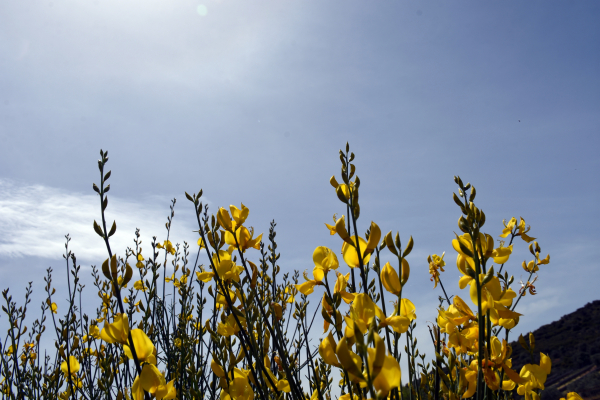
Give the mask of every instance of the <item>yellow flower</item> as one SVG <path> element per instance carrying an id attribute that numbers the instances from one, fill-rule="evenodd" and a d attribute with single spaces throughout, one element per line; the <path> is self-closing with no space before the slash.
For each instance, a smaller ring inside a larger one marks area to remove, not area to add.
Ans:
<path id="1" fill-rule="evenodd" d="M 502 382 L 503 388 L 509 388 L 503 390 L 510 390 L 514 389 L 515 383 L 525 383 L 525 380 L 516 372 L 511 368 L 512 364 L 509 358 L 512 352 L 511 348 L 503 338 L 502 343 L 495 335 L 491 339 L 491 348 L 490 361 L 496 369 L 503 369 L 506 376 L 513 382 Z M 492 388 L 493 390 L 497 390 L 499 386 Z M 498 383 L 499 385 L 499 379 L 497 379 Z"/>
<path id="2" fill-rule="evenodd" d="M 335 226 L 335 231 L 340 237 L 344 241 L 349 243 L 353 243 L 351 240 L 346 228 L 345 216 L 343 214 L 342 217 L 336 221 Z"/>
<path id="3" fill-rule="evenodd" d="M 124 345 L 128 343 L 128 339 L 129 327 L 128 318 L 126 314 L 115 314 L 113 323 L 109 324 L 105 322 L 104 326 L 100 334 L 101 339 L 109 343 L 120 343 Z"/>
<path id="4" fill-rule="evenodd" d="M 348 372 L 350 380 L 356 383 L 366 381 L 361 371 L 362 367 L 362 361 L 360 356 L 350 350 L 347 340 L 346 336 L 344 336 L 337 345 L 336 350 L 336 354 L 340 364 L 344 370 Z"/>
<path id="5" fill-rule="evenodd" d="M 457 254 L 457 267 L 459 271 L 463 274 L 459 280 L 459 285 L 460 289 L 464 289 L 473 279 L 472 277 L 468 275 L 467 271 L 467 267 L 474 269 L 474 267 L 470 265 L 473 261 L 472 258 L 465 256 L 462 254 Z"/>
<path id="6" fill-rule="evenodd" d="M 216 376 L 220 378 L 225 378 L 226 376 L 226 374 L 222 366 L 217 363 L 213 358 L 211 361 L 211 369 Z"/>
<path id="7" fill-rule="evenodd" d="M 536 256 L 538 265 L 540 265 L 549 264 L 550 260 L 550 256 L 549 253 L 546 257 L 546 258 L 540 260 L 539 255 L 537 257 Z"/>
<path id="8" fill-rule="evenodd" d="M 386 355 L 385 344 L 378 334 L 374 333 L 373 335 L 375 347 L 367 349 L 367 359 L 371 381 L 375 390 L 386 397 L 390 390 L 399 386 L 401 375 L 400 367 L 396 359 L 390 355 Z M 336 356 L 340 363 L 336 364 L 335 356 L 330 351 L 329 347 L 335 343 L 330 333 L 327 345 L 323 346 L 322 358 L 324 353 L 331 365 L 339 366 L 348 372 L 351 382 L 360 383 L 360 387 L 366 387 L 367 381 L 367 371 L 362 369 L 362 362 L 361 357 L 349 349 L 346 336 L 341 339 L 336 348 Z"/>
<path id="9" fill-rule="evenodd" d="M 344 260 L 350 268 L 355 268 L 359 267 L 359 260 L 357 251 L 356 246 L 356 242 L 355 238 L 351 238 L 342 245 L 342 252 Z M 366 265 L 369 261 L 370 257 L 370 253 L 367 247 L 367 242 L 363 238 L 359 237 L 359 246 L 362 257 L 363 265 Z"/>
<path id="10" fill-rule="evenodd" d="M 217 308 L 219 308 L 223 307 L 228 308 L 229 306 L 227 299 L 223 293 L 219 291 L 217 291 L 217 299 L 216 297 Z M 236 293 L 229 289 L 227 289 L 228 293 L 229 300 L 231 301 L 232 305 L 235 304 L 237 298 Z"/>
<path id="11" fill-rule="evenodd" d="M 387 291 L 395 295 L 399 294 L 402 288 L 398 275 L 396 271 L 388 261 L 381 270 L 380 276 L 382 284 Z M 403 259 L 403 263 L 407 260 Z"/>
<path id="12" fill-rule="evenodd" d="M 294 287 L 290 286 L 286 286 L 284 294 L 288 294 L 288 298 L 286 302 L 287 303 L 291 303 L 292 305 L 295 301 L 295 294 L 297 293 L 297 289 Z"/>
<path id="13" fill-rule="evenodd" d="M 413 320 L 417 318 L 416 313 L 416 308 L 412 302 L 408 299 L 406 298 L 401 299 L 400 315 L 401 315 L 407 318 L 412 321 Z"/>
<path id="14" fill-rule="evenodd" d="M 517 319 L 522 315 L 509 309 L 516 294 L 511 288 L 502 290 L 498 277 L 492 277 L 492 279 L 481 288 L 482 312 L 485 313 L 490 310 L 490 318 L 494 325 L 501 325 L 508 328 L 511 323 L 514 328 L 515 319 Z M 470 296 L 473 303 L 477 305 L 477 290 L 475 280 L 472 280 L 470 287 Z M 482 282 L 485 276 L 484 274 L 480 274 L 480 282 Z"/>
<path id="15" fill-rule="evenodd" d="M 324 246 L 318 246 L 313 253 L 313 260 L 315 267 L 313 270 L 313 275 L 317 281 L 322 281 L 329 270 L 334 270 L 339 267 L 339 263 L 337 257 L 334 252 L 330 249 Z"/>
<path id="16" fill-rule="evenodd" d="M 353 397 L 351 397 L 349 393 L 342 395 L 337 399 L 340 400 L 360 400 L 360 398 L 357 394 L 353 394 Z M 318 398 L 318 394 L 316 388 L 310 400 L 314 400 Z M 341 382 L 340 385 L 341 387 Z"/>
<path id="17" fill-rule="evenodd" d="M 273 386 L 265 375 L 265 372 L 263 372 L 263 376 L 265 381 L 271 390 L 275 391 L 275 389 L 282 392 L 289 393 L 292 391 L 289 385 L 289 382 L 285 379 L 278 380 L 272 372 L 268 366 L 271 363 L 267 355 L 264 359 L 264 364 L 266 371 L 266 375 L 268 375 L 273 383 Z"/>
<path id="18" fill-rule="evenodd" d="M 219 322 L 218 324 L 217 331 L 220 335 L 228 337 L 237 334 L 240 330 L 240 329 L 236 322 L 233 314 L 229 314 L 224 322 Z M 245 321 L 242 317 L 238 317 L 241 323 L 245 326 Z"/>
<path id="19" fill-rule="evenodd" d="M 539 395 L 533 390 L 540 389 L 544 390 L 544 384 L 548 375 L 551 371 L 551 359 L 543 353 L 540 353 L 540 365 L 530 364 L 524 365 L 520 372 L 520 377 L 524 380 L 525 384 L 520 384 L 516 391 L 519 395 L 524 396 L 528 400 L 539 400 Z"/>
<path id="20" fill-rule="evenodd" d="M 137 357 L 140 362 L 147 362 L 156 365 L 156 351 L 155 347 L 152 342 L 148 337 L 143 330 L 139 329 L 131 330 L 131 334 L 133 342 Z M 125 353 L 128 358 L 133 359 L 132 353 L 128 345 L 124 343 L 123 348 Z"/>
<path id="21" fill-rule="evenodd" d="M 5 353 L 5 355 L 11 356 L 14 352 L 15 347 L 12 345 L 10 346 L 9 346 Z"/>
<path id="22" fill-rule="evenodd" d="M 325 224 L 328 229 L 329 229 L 330 233 L 330 235 L 335 235 L 336 233 L 336 224 L 337 220 L 336 218 L 336 214 L 334 214 L 333 217 L 334 225 L 330 225 L 326 223 Z"/>
<path id="23" fill-rule="evenodd" d="M 469 283 L 471 278 L 467 273 L 466 269 L 468 265 L 471 269 L 475 269 L 475 262 L 472 256 L 479 257 L 481 261 L 484 261 L 494 256 L 494 261 L 500 264 L 504 256 L 507 260 L 512 250 L 512 245 L 508 248 L 501 247 L 495 250 L 493 248 L 493 239 L 489 234 L 479 233 L 476 243 L 477 245 L 477 255 L 474 254 L 472 239 L 470 234 L 466 233 L 452 240 L 452 246 L 458 252 L 457 262 L 457 266 L 460 272 L 465 276 L 459 281 L 459 285 L 462 289 Z"/>
<path id="24" fill-rule="evenodd" d="M 241 206 L 241 210 L 236 207 L 237 206 L 230 205 L 231 216 L 233 217 L 235 224 L 233 228 L 235 229 L 235 227 L 240 226 L 244 223 L 247 218 L 249 214 L 249 210 L 242 202 Z"/>
<path id="25" fill-rule="evenodd" d="M 350 309 L 350 316 L 359 329 L 363 334 L 366 333 L 369 326 L 375 317 L 377 317 L 381 320 L 385 319 L 385 315 L 373 301 L 368 294 L 362 293 L 356 295 Z"/>
<path id="26" fill-rule="evenodd" d="M 500 247 L 497 248 L 493 250 L 492 255 L 493 258 L 495 263 L 500 264 L 504 264 L 507 260 L 508 262 L 509 257 L 512 252 L 513 248 L 513 247 L 512 243 L 511 245 L 507 247 L 503 247 L 503 244 L 501 243 Z"/>
<path id="27" fill-rule="evenodd" d="M 468 258 L 472 258 L 461 248 L 461 245 L 466 248 L 469 252 L 473 253 L 473 249 L 472 242 L 470 234 L 466 233 L 452 240 L 452 246 L 459 254 L 464 256 Z M 474 263 L 469 262 L 472 268 L 474 268 Z"/>
<path id="28" fill-rule="evenodd" d="M 323 283 L 319 281 L 315 280 L 307 280 L 307 281 L 301 284 L 299 284 L 295 285 L 298 291 L 305 295 L 308 295 L 314 292 L 314 287 L 317 285 L 323 285 Z M 306 279 L 306 274 L 305 277 Z"/>
<path id="29" fill-rule="evenodd" d="M 434 288 L 436 288 L 439 281 L 440 271 L 445 272 L 443 268 L 446 264 L 443 259 L 445 254 L 445 251 L 440 258 L 436 253 L 428 257 L 429 267 L 429 272 L 431 276 L 430 280 L 435 282 Z"/>
<path id="30" fill-rule="evenodd" d="M 374 340 L 375 348 L 367 348 L 369 370 L 374 388 L 376 392 L 380 393 L 385 397 L 393 389 L 399 386 L 401 375 L 400 367 L 397 360 L 392 355 L 386 355 L 386 351 L 384 342 L 377 333 L 374 333 Z"/>
<path id="31" fill-rule="evenodd" d="M 386 317 L 382 314 L 377 317 L 381 320 L 380 327 L 391 326 L 394 331 L 398 333 L 405 333 L 408 329 L 412 320 L 416 319 L 415 306 L 410 300 L 406 299 L 401 299 L 398 315 L 398 309 L 397 305 L 394 309 L 394 311 L 390 317 Z"/>
<path id="32" fill-rule="evenodd" d="M 334 252 L 330 249 L 324 246 L 319 246 L 314 250 L 313 255 L 313 261 L 316 267 L 326 271 L 330 270 L 334 270 L 339 267 L 339 263 L 337 257 Z"/>
<path id="33" fill-rule="evenodd" d="M 248 374 L 242 370 L 235 367 L 233 372 L 234 376 L 233 380 L 230 381 L 229 386 L 221 390 L 220 400 L 253 400 L 254 396 L 253 390 L 248 380 Z"/>
<path id="34" fill-rule="evenodd" d="M 559 399 L 561 400 L 583 400 L 582 397 L 575 392 L 569 392 L 567 395 L 566 399 L 564 398 Z"/>
<path id="35" fill-rule="evenodd" d="M 477 361 L 473 360 L 467 367 L 461 368 L 460 378 L 461 382 L 460 386 L 467 386 L 467 390 L 463 394 L 461 398 L 464 399 L 472 397 L 475 393 L 477 385 L 477 376 L 478 372 L 477 367 Z M 466 381 L 466 385 L 462 382 Z"/>
<path id="36" fill-rule="evenodd" d="M 155 396 L 156 400 L 167 400 L 174 399 L 176 395 L 176 390 L 174 387 L 174 380 L 167 383 L 163 374 L 159 371 L 155 365 L 145 363 L 140 374 L 135 380 L 132 389 L 134 400 L 141 400 L 144 398 L 142 389 Z"/>
<path id="37" fill-rule="evenodd" d="M 246 227 L 242 226 L 235 232 L 235 238 L 232 233 L 228 231 L 225 232 L 225 242 L 230 245 L 236 247 L 236 239 L 240 249 L 244 252 L 249 248 L 260 249 L 260 245 L 262 238 L 262 234 L 253 239 L 254 231 L 252 227 L 249 231 Z"/>
<path id="38" fill-rule="evenodd" d="M 526 225 L 525 221 L 521 216 L 518 226 L 516 218 L 512 217 L 508 223 L 504 222 L 505 228 L 504 228 L 500 237 L 506 238 L 510 234 L 512 233 L 514 228 L 517 227 L 515 231 L 515 236 L 521 236 L 522 239 L 528 243 L 536 239 L 525 234 L 532 228 L 527 226 Z"/>
<path id="39" fill-rule="evenodd" d="M 214 276 L 214 273 L 212 272 L 202 271 L 198 272 L 197 270 L 196 274 L 199 281 L 202 281 L 206 283 L 210 282 Z"/>
<path id="40" fill-rule="evenodd" d="M 314 287 L 317 285 L 325 285 L 322 281 L 329 270 L 324 267 L 330 268 L 333 267 L 337 268 L 338 265 L 336 256 L 331 250 L 325 247 L 317 247 L 313 254 L 313 259 L 315 263 L 315 267 L 313 271 L 314 280 L 309 280 L 305 270 L 304 277 L 307 281 L 303 283 L 295 285 L 298 291 L 305 295 L 308 295 L 314 292 Z"/>
<path id="41" fill-rule="evenodd" d="M 164 249 L 163 248 L 169 253 L 173 255 L 175 254 L 176 250 L 173 246 L 171 242 L 169 240 L 165 240 L 163 244 L 159 243 L 158 243 L 156 247 L 160 249 Z"/>
<path id="42" fill-rule="evenodd" d="M 66 378 L 68 375 L 70 371 L 71 376 L 75 376 L 80 369 L 80 365 L 76 357 L 70 355 L 69 360 L 69 364 L 65 361 L 64 360 L 61 364 L 61 370 L 65 376 Z"/>
<path id="43" fill-rule="evenodd" d="M 526 227 L 525 221 L 521 216 L 520 218 L 520 222 L 518 226 L 518 234 L 516 235 L 520 235 L 523 240 L 528 243 L 534 240 L 536 239 L 525 234 L 532 228 L 530 226 Z"/>
<path id="44" fill-rule="evenodd" d="M 96 339 L 100 339 L 100 330 L 97 325 L 91 325 L 89 329 L 89 333 L 92 337 Z"/>
<path id="45" fill-rule="evenodd" d="M 50 307 L 52 312 L 52 313 L 57 314 L 57 307 L 56 303 L 53 302 Z"/>
<path id="46" fill-rule="evenodd" d="M 396 310 L 392 315 L 383 319 L 380 324 L 380 328 L 382 327 L 391 326 L 394 331 L 398 333 L 405 333 L 408 329 L 410 325 L 411 320 L 407 317 L 403 315 L 396 315 Z"/>
<path id="47" fill-rule="evenodd" d="M 476 317 L 466 303 L 458 296 L 453 296 L 453 304 L 449 306 L 447 310 L 440 309 L 438 313 L 438 317 L 437 321 L 442 333 L 446 333 L 450 335 L 450 343 L 456 348 L 458 352 L 466 352 L 468 348 L 472 346 L 472 341 L 469 342 L 471 336 L 467 330 L 470 329 L 469 321 L 477 321 Z M 453 334 L 460 331 L 462 335 L 453 338 Z M 464 325 L 464 329 L 460 330 L 456 328 L 461 325 Z M 477 329 L 476 324 L 473 328 Z"/>
<path id="48" fill-rule="evenodd" d="M 338 367 L 342 367 L 338 360 L 335 352 L 336 352 L 337 345 L 331 331 L 330 331 L 327 337 L 323 338 L 319 347 L 319 353 L 324 362 L 331 365 Z"/>
<path id="49" fill-rule="evenodd" d="M 145 267 L 143 261 L 145 260 L 141 253 L 141 251 L 137 256 L 137 258 L 136 267 L 141 268 Z"/>
<path id="50" fill-rule="evenodd" d="M 355 298 L 355 294 L 347 292 L 346 288 L 348 284 L 348 280 L 350 279 L 350 272 L 344 275 L 336 271 L 337 275 L 336 282 L 334 286 L 334 294 L 339 293 L 346 304 L 350 304 Z"/>
<path id="51" fill-rule="evenodd" d="M 187 277 L 189 277 L 185 274 L 183 274 L 180 279 L 175 279 L 173 282 L 175 287 L 180 287 L 183 285 L 184 287 L 187 283 Z"/>
<path id="52" fill-rule="evenodd" d="M 516 218 L 512 217 L 507 224 L 504 220 L 504 224 L 505 228 L 504 228 L 500 237 L 506 238 L 509 234 L 511 234 L 513 229 L 516 225 L 517 221 L 516 222 Z"/>
<path id="53" fill-rule="evenodd" d="M 239 276 L 243 270 L 243 267 L 235 264 L 231 257 L 231 252 L 220 250 L 212 255 L 212 259 L 218 275 L 220 279 L 225 281 L 232 280 L 239 282 Z M 214 276 L 214 272 L 202 272 L 196 275 L 201 281 L 208 282 Z"/>
<path id="54" fill-rule="evenodd" d="M 135 264 L 136 267 L 140 268 L 144 268 L 144 262 L 143 264 L 144 258 L 144 256 L 142 256 L 142 249 L 140 249 L 140 253 L 138 254 L 136 258 L 137 258 L 137 262 Z"/>
<path id="55" fill-rule="evenodd" d="M 139 291 L 143 291 L 144 292 L 148 290 L 149 289 L 145 286 L 143 281 L 141 280 L 139 280 L 135 282 L 133 286 L 135 287 L 133 288 Z"/>
<path id="56" fill-rule="evenodd" d="M 248 217 L 249 213 L 249 209 L 241 203 L 241 210 L 234 206 L 230 204 L 231 218 L 230 216 L 228 211 L 221 207 L 217 214 L 217 219 L 221 226 L 227 231 L 232 233 L 236 231 L 238 227 L 242 225 Z M 231 217 L 233 217 L 233 221 L 232 221 Z"/>

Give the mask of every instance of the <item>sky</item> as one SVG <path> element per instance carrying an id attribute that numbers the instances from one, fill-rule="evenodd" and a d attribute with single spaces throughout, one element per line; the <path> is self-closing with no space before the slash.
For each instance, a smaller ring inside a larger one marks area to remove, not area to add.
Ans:
<path id="1" fill-rule="evenodd" d="M 97 164 L 100 148 L 109 152 L 112 173 L 107 218 L 118 223 L 113 245 L 121 255 L 132 242 L 135 229 L 140 228 L 146 248 L 154 235 L 164 241 L 171 199 L 177 198 L 172 236 L 174 242 L 196 244 L 194 211 L 183 192 L 202 192 L 212 211 L 242 202 L 251 209 L 248 224 L 266 234 L 271 220 L 276 220 L 282 271 L 311 270 L 314 247 L 327 245 L 339 253 L 342 241 L 330 235 L 323 224 L 346 212 L 328 181 L 332 175 L 340 176 L 339 149 L 350 143 L 361 184 L 359 231 L 364 231 L 373 220 L 385 231 L 399 231 L 404 244 L 412 234 L 416 245 L 408 258 L 412 275 L 403 293 L 416 304 L 421 342 L 427 341 L 426 322 L 434 320 L 440 291 L 429 281 L 427 255 L 446 251 L 447 268 L 441 277 L 449 293 L 461 295 L 451 242 L 461 213 L 452 200 L 455 174 L 477 187 L 477 205 L 487 213 L 486 232 L 499 239 L 503 219 L 522 216 L 552 263 L 542 267 L 536 284 L 537 296 L 526 295 L 516 310 L 524 314 L 514 334 L 531 331 L 598 298 L 600 243 L 599 217 L 600 79 L 600 4 L 596 1 L 501 1 L 320 0 L 143 0 L 27 0 L 0 2 L 0 286 L 21 299 L 28 281 L 34 281 L 34 310 L 43 299 L 43 276 L 51 265 L 57 287 L 65 284 L 64 237 L 67 233 L 84 274 L 107 258 L 102 242 L 92 230 L 93 219 L 100 219 L 98 198 L 92 190 L 92 182 L 99 182 Z M 524 242 L 518 241 L 507 267 L 517 282 L 526 277 L 520 263 L 531 258 Z"/>

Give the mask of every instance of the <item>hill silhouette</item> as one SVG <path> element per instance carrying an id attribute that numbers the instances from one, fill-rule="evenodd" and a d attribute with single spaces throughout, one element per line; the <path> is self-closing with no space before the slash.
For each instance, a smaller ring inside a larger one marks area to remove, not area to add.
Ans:
<path id="1" fill-rule="evenodd" d="M 578 393 L 586 400 L 600 400 L 600 300 L 596 300 L 573 312 L 563 316 L 559 320 L 543 326 L 533 332 L 535 339 L 534 357 L 533 362 L 530 355 L 517 341 L 511 343 L 513 351 L 512 359 L 514 369 L 518 372 L 525 363 L 539 363 L 539 351 L 549 356 L 552 361 L 552 371 L 546 382 L 546 389 L 542 395 L 542 400 L 558 400 L 568 392 L 574 391 Z"/>

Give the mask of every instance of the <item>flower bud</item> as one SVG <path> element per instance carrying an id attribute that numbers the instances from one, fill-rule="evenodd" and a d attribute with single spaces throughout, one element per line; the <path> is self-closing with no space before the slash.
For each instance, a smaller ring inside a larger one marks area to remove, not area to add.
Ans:
<path id="1" fill-rule="evenodd" d="M 458 225 L 460 230 L 465 233 L 469 233 L 467 220 L 462 216 L 461 215 L 458 221 Z"/>
<path id="2" fill-rule="evenodd" d="M 113 255 L 110 260 L 111 274 L 113 279 L 116 279 L 118 275 L 118 271 L 117 267 L 118 263 L 117 264 L 117 259 L 116 255 Z"/>
<path id="3" fill-rule="evenodd" d="M 402 261 L 402 268 L 400 280 L 401 285 L 404 286 L 408 280 L 410 275 L 410 269 L 409 264 L 407 260 L 403 258 Z"/>
<path id="4" fill-rule="evenodd" d="M 341 201 L 346 204 L 348 203 L 348 200 L 345 195 L 341 185 L 336 188 L 336 193 L 340 201 Z"/>
<path id="5" fill-rule="evenodd" d="M 388 248 L 393 254 L 398 255 L 398 252 L 394 244 L 392 236 L 392 232 L 391 231 L 387 233 L 384 239 L 385 242 Z"/>
<path id="6" fill-rule="evenodd" d="M 369 237 L 368 239 L 366 248 L 365 253 L 372 253 L 377 246 L 381 237 L 381 231 L 377 224 L 373 222 L 371 222 L 371 227 Z"/>
<path id="7" fill-rule="evenodd" d="M 410 236 L 409 241 L 402 255 L 403 258 L 409 255 L 414 245 L 414 241 L 412 237 L 413 236 Z"/>
<path id="8" fill-rule="evenodd" d="M 105 277 L 110 280 L 111 278 L 109 266 L 109 260 L 107 259 L 103 262 L 102 266 L 102 270 Z"/>
<path id="9" fill-rule="evenodd" d="M 336 190 L 339 185 L 339 184 L 336 179 L 335 176 L 333 176 L 330 178 L 330 182 L 331 186 L 335 188 Z"/>

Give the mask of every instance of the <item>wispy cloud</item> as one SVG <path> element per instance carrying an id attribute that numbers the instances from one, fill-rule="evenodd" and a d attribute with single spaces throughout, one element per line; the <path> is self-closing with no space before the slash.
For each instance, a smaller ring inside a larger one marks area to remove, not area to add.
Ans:
<path id="1" fill-rule="evenodd" d="M 93 230 L 93 221 L 101 219 L 98 195 L 84 195 L 41 185 L 29 185 L 0 179 L 0 256 L 9 257 L 33 256 L 48 258 L 58 258 L 64 251 L 64 236 L 68 233 L 72 239 L 71 248 L 76 254 L 79 261 L 98 263 L 106 257 L 106 249 L 102 240 Z M 152 236 L 156 235 L 160 241 L 166 238 L 165 222 L 169 211 L 169 200 L 154 196 L 146 197 L 145 203 L 113 196 L 109 196 L 107 215 L 107 224 L 117 223 L 117 233 L 110 239 L 114 251 L 121 252 L 128 246 L 132 247 L 135 229 L 140 228 L 143 241 L 142 247 L 149 248 Z M 171 236 L 174 243 L 186 241 L 192 245 L 197 235 L 191 231 L 195 228 L 190 210 L 183 211 L 184 218 L 180 218 L 182 213 L 176 208 L 176 215 L 173 223 Z"/>

